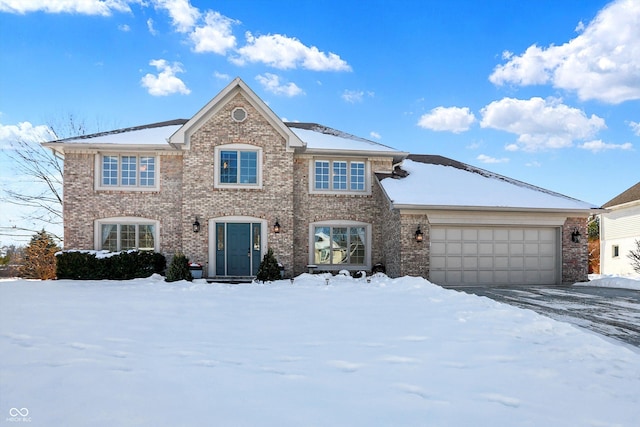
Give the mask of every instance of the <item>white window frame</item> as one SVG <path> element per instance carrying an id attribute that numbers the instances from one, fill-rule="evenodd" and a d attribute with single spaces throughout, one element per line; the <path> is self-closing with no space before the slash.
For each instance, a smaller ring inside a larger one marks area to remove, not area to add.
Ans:
<path id="1" fill-rule="evenodd" d="M 138 192 L 153 191 L 159 191 L 160 171 L 160 157 L 156 153 L 134 152 L 136 153 L 116 152 L 101 152 L 95 155 L 95 168 L 94 189 L 97 191 L 134 191 Z M 102 180 L 103 178 L 103 158 L 106 156 L 118 156 L 118 185 L 104 185 Z M 122 156 L 132 157 L 136 157 L 136 185 L 122 185 L 122 168 Z M 154 158 L 154 185 L 140 185 L 141 180 L 140 159 L 143 157 L 150 157 Z"/>
<path id="2" fill-rule="evenodd" d="M 367 159 L 357 158 L 339 158 L 315 157 L 311 159 L 309 166 L 309 192 L 312 194 L 338 194 L 361 195 L 371 195 L 371 182 L 370 163 Z M 333 172 L 334 162 L 347 162 L 347 178 L 346 189 L 333 189 Z M 316 189 L 316 162 L 329 162 L 329 189 Z M 364 190 L 351 190 L 351 167 L 352 163 L 360 163 L 364 164 Z"/>
<path id="3" fill-rule="evenodd" d="M 318 221 L 309 224 L 309 237 L 308 235 L 309 249 L 308 260 L 310 265 L 317 265 L 318 270 L 327 270 L 331 271 L 348 270 L 371 270 L 372 265 L 371 261 L 372 251 L 372 227 L 370 223 L 346 220 L 331 220 L 327 221 Z M 364 264 L 315 264 L 315 227 L 365 227 L 365 247 Z"/>
<path id="4" fill-rule="evenodd" d="M 154 226 L 154 251 L 159 252 L 160 246 L 159 235 L 160 237 L 160 222 L 158 221 L 145 218 L 135 217 L 113 217 L 109 218 L 104 218 L 94 221 L 94 247 L 98 250 L 103 250 L 102 245 L 103 241 L 102 236 L 102 225 L 118 225 L 118 247 L 121 241 L 120 234 L 120 225 L 136 225 L 136 248 L 139 248 L 139 230 L 138 226 L 143 225 L 150 225 Z M 120 246 L 116 250 L 121 251 Z"/>
<path id="5" fill-rule="evenodd" d="M 214 150 L 214 188 L 253 189 L 262 189 L 263 185 L 263 152 L 262 148 L 254 145 L 246 144 L 227 144 L 216 146 Z M 220 182 L 220 169 L 221 161 L 220 157 L 222 151 L 238 151 L 236 152 L 249 151 L 256 152 L 257 162 L 257 172 L 256 183 L 242 184 L 244 183 L 224 183 Z"/>

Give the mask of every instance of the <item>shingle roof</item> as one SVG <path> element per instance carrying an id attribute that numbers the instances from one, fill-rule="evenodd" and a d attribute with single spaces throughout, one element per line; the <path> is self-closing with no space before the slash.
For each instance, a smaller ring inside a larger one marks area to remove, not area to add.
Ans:
<path id="1" fill-rule="evenodd" d="M 54 143 L 77 142 L 81 142 L 84 140 L 89 140 L 85 142 L 90 142 L 99 138 L 122 134 L 125 133 L 143 131 L 152 129 L 176 126 L 181 126 L 188 121 L 185 119 L 176 119 L 172 120 L 137 126 L 113 130 L 91 134 L 78 136 L 52 141 Z M 165 142 L 163 139 L 160 143 Z"/>
<path id="2" fill-rule="evenodd" d="M 376 174 L 383 188 L 394 206 L 421 208 L 427 207 L 438 208 L 450 207 L 492 209 L 496 208 L 517 209 L 539 209 L 571 211 L 590 211 L 597 208 L 593 205 L 555 192 L 497 174 L 445 157 L 434 155 L 409 155 L 400 167 L 391 175 Z"/>
<path id="3" fill-rule="evenodd" d="M 640 181 L 622 193 L 610 200 L 609 202 L 605 203 L 603 207 L 607 208 L 631 202 L 640 200 Z"/>

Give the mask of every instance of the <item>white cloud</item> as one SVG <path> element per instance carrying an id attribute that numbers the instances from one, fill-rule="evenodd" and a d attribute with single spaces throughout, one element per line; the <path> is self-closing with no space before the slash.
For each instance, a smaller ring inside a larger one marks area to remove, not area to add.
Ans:
<path id="1" fill-rule="evenodd" d="M 172 66 L 165 59 L 159 59 L 157 60 L 152 60 L 148 63 L 156 68 L 160 72 L 157 76 L 152 74 L 146 74 L 141 80 L 142 86 L 148 89 L 149 94 L 156 96 L 164 96 L 176 93 L 187 94 L 191 92 L 186 86 L 182 80 L 178 78 L 175 74 L 180 72 L 184 72 L 180 63 L 175 61 Z"/>
<path id="2" fill-rule="evenodd" d="M 477 160 L 478 160 L 483 163 L 494 164 L 501 163 L 505 163 L 509 162 L 509 158 L 496 158 L 492 157 L 482 154 L 481 154 L 477 156 Z"/>
<path id="3" fill-rule="evenodd" d="M 630 128 L 631 128 L 635 135 L 640 136 L 640 123 L 632 121 L 630 121 L 629 124 Z"/>
<path id="4" fill-rule="evenodd" d="M 154 36 L 158 34 L 158 33 L 154 26 L 154 22 L 152 18 L 149 18 L 146 23 L 147 23 L 148 30 L 150 34 Z"/>
<path id="5" fill-rule="evenodd" d="M 629 151 L 633 149 L 632 143 L 615 144 L 609 143 L 605 143 L 601 140 L 595 140 L 593 141 L 586 142 L 578 146 L 580 148 L 591 151 L 595 153 L 607 150 L 612 150 L 616 149 Z"/>
<path id="6" fill-rule="evenodd" d="M 171 18 L 174 26 L 178 32 L 185 33 L 191 31 L 195 26 L 197 21 L 200 17 L 200 13 L 199 10 L 191 5 L 189 0 L 154 0 L 154 3 L 157 8 L 166 10 Z"/>
<path id="7" fill-rule="evenodd" d="M 5 12 L 22 14 L 34 12 L 57 13 L 74 13 L 92 15 L 110 16 L 114 12 L 132 12 L 129 6 L 130 0 L 0 0 L 0 12 Z"/>
<path id="8" fill-rule="evenodd" d="M 326 54 L 314 46 L 308 47 L 295 38 L 291 38 L 278 34 L 255 37 L 248 31 L 246 37 L 247 44 L 237 50 L 238 56 L 230 59 L 237 65 L 243 65 L 247 63 L 260 62 L 278 69 L 293 69 L 300 68 L 318 71 L 351 71 L 351 67 L 337 55 L 331 52 Z"/>
<path id="9" fill-rule="evenodd" d="M 283 95 L 288 97 L 292 97 L 304 94 L 304 91 L 295 84 L 291 82 L 287 84 L 281 84 L 279 76 L 269 73 L 264 73 L 266 74 L 256 76 L 256 79 L 263 87 L 266 90 L 277 95 Z"/>
<path id="10" fill-rule="evenodd" d="M 529 162 L 525 164 L 525 166 L 530 167 L 541 167 L 542 164 L 539 162 L 534 160 L 534 161 Z"/>
<path id="11" fill-rule="evenodd" d="M 215 71 L 213 75 L 217 79 L 225 81 L 229 81 L 231 80 L 231 76 L 227 74 L 216 71 Z"/>
<path id="12" fill-rule="evenodd" d="M 378 132 L 372 131 L 371 131 L 369 135 L 373 138 L 376 139 L 380 140 L 382 137 Z"/>
<path id="13" fill-rule="evenodd" d="M 475 117 L 468 107 L 444 107 L 440 106 L 433 109 L 428 113 L 421 116 L 418 122 L 418 126 L 435 131 L 449 131 L 455 133 L 460 133 L 468 130 L 471 124 L 475 122 Z"/>
<path id="14" fill-rule="evenodd" d="M 214 11 L 208 11 L 205 16 L 205 22 L 203 26 L 196 27 L 189 37 L 194 44 L 194 51 L 200 53 L 212 52 L 218 54 L 224 55 L 228 50 L 236 48 L 236 39 L 232 32 L 232 25 L 239 23 L 239 21 L 234 20 L 222 15 L 218 12 Z"/>
<path id="15" fill-rule="evenodd" d="M 34 126 L 29 122 L 21 122 L 16 125 L 4 125 L 0 123 L 0 149 L 11 149 L 11 143 L 15 141 L 32 142 L 42 142 L 56 139 L 55 135 L 47 125 L 40 125 Z"/>
<path id="16" fill-rule="evenodd" d="M 481 110 L 482 118 L 481 127 L 501 130 L 518 135 L 517 143 L 504 147 L 509 151 L 521 150 L 530 151 L 568 147 L 572 146 L 575 140 L 584 140 L 592 137 L 600 130 L 606 128 L 605 121 L 596 115 L 589 117 L 581 110 L 562 104 L 562 100 L 554 98 L 544 99 L 536 97 L 527 100 L 508 98 L 492 102 Z"/>
<path id="17" fill-rule="evenodd" d="M 121 24 L 123 25 L 119 25 L 118 28 L 119 30 L 125 32 L 129 32 L 130 30 L 130 26 L 126 24 Z"/>
<path id="18" fill-rule="evenodd" d="M 496 67 L 488 80 L 497 85 L 512 83 L 517 85 L 552 84 L 556 87 L 567 90 L 576 91 L 580 99 L 585 100 L 594 99 L 609 103 L 615 104 L 630 100 L 640 99 L 640 34 L 640 2 L 636 0 L 618 0 L 603 8 L 589 25 L 580 25 L 575 29 L 583 31 L 577 37 L 560 46 L 551 45 L 545 49 L 532 44 L 522 55 L 510 57 L 507 63 Z"/>
<path id="19" fill-rule="evenodd" d="M 342 99 L 347 102 L 353 104 L 363 102 L 365 94 L 365 92 L 364 91 L 352 90 L 345 90 L 341 96 Z M 369 94 L 372 96 L 370 92 Z"/>

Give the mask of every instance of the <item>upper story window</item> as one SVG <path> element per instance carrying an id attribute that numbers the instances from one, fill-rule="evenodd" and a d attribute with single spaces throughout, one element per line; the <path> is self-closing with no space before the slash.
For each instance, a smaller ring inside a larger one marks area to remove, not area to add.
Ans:
<path id="1" fill-rule="evenodd" d="M 157 189 L 157 160 L 155 156 L 147 155 L 140 155 L 102 154 L 98 160 L 99 164 L 97 169 L 99 173 L 97 188 L 102 189 L 152 190 Z"/>
<path id="2" fill-rule="evenodd" d="M 216 159 L 215 164 L 215 187 L 242 188 L 260 188 L 262 185 L 262 150 L 258 147 L 245 144 L 230 144 L 216 147 L 215 152 Z"/>
<path id="3" fill-rule="evenodd" d="M 323 160 L 318 159 L 313 162 L 313 181 L 311 187 L 311 192 L 340 192 L 367 193 L 369 189 L 367 183 L 367 165 L 364 161 L 336 160 Z"/>

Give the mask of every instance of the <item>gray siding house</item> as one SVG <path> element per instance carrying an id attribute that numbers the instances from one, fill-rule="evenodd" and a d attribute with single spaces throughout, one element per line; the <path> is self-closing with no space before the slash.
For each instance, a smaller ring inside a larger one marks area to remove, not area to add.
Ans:
<path id="1" fill-rule="evenodd" d="M 414 155 L 314 123 L 285 123 L 240 79 L 235 79 L 190 119 L 170 121 L 50 142 L 43 144 L 64 157 L 64 235 L 66 248 L 116 251 L 134 248 L 156 250 L 170 257 L 179 251 L 205 266 L 205 276 L 212 279 L 252 278 L 268 248 L 272 249 L 289 277 L 310 271 L 369 271 L 381 263 L 389 276 L 419 275 L 439 284 L 555 284 L 587 280 L 586 218 L 597 208 L 593 205 L 439 156 Z"/>

